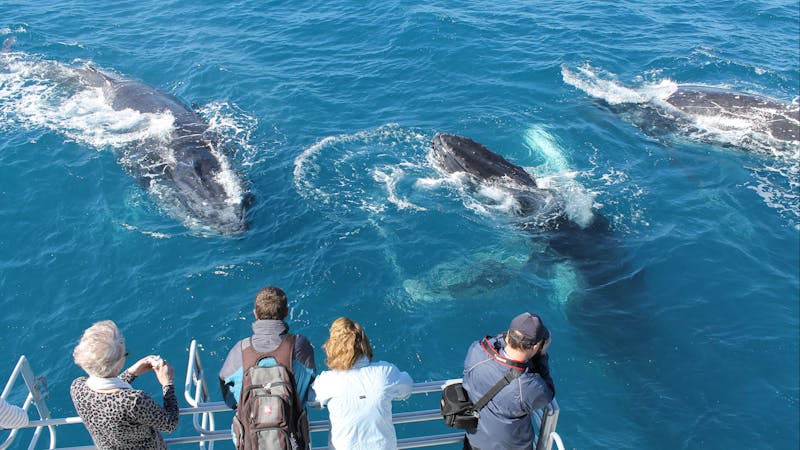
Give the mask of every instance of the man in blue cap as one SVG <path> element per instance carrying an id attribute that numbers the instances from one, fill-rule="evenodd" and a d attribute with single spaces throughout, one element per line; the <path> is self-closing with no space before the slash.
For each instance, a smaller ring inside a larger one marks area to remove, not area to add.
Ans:
<path id="1" fill-rule="evenodd" d="M 544 325 L 540 316 L 526 312 L 513 319 L 507 332 L 475 342 L 470 346 L 464 364 L 463 385 L 473 403 L 477 403 L 484 395 L 498 385 L 503 386 L 481 410 L 477 428 L 467 432 L 464 444 L 464 449 L 487 450 L 532 450 L 535 436 L 530 416 L 534 411 L 545 406 L 554 398 L 555 390 L 549 370 L 547 349 L 551 341 L 550 332 Z"/>

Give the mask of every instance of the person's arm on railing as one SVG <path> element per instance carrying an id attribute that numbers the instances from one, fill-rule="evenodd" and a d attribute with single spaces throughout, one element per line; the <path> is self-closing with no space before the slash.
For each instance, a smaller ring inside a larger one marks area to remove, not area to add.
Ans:
<path id="1" fill-rule="evenodd" d="M 26 411 L 18 406 L 8 404 L 4 399 L 0 398 L 0 428 L 18 428 L 27 425 L 29 421 Z"/>

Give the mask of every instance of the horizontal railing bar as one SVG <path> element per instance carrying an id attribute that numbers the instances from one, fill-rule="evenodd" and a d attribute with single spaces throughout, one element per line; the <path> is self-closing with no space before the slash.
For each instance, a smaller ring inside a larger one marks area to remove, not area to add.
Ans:
<path id="1" fill-rule="evenodd" d="M 422 437 L 418 437 L 398 439 L 398 449 L 406 449 L 427 447 L 450 444 L 461 444 L 464 440 L 464 432 L 460 433 L 453 433 Z"/>
<path id="2" fill-rule="evenodd" d="M 393 414 L 393 423 L 397 424 L 410 423 L 441 419 L 441 414 L 439 409 L 432 409 L 430 410 L 403 412 Z M 212 412 L 217 412 L 232 411 L 222 402 L 213 402 L 196 407 L 179 409 L 179 413 L 182 415 L 207 413 Z M 32 428 L 40 426 L 54 426 L 74 424 L 79 424 L 83 423 L 79 416 L 63 418 L 31 421 L 26 425 L 18 428 Z M 330 429 L 330 420 L 310 421 L 310 432 L 327 431 Z M 229 434 L 229 430 L 221 430 L 225 433 Z M 206 434 L 214 434 L 212 431 Z"/>

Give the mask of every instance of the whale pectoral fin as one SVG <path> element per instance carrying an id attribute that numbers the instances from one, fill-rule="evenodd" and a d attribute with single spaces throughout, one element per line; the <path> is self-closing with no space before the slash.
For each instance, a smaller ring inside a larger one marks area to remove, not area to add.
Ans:
<path id="1" fill-rule="evenodd" d="M 12 47 L 16 42 L 16 38 L 17 37 L 13 36 L 4 40 L 0 53 L 6 53 L 10 52 Z"/>

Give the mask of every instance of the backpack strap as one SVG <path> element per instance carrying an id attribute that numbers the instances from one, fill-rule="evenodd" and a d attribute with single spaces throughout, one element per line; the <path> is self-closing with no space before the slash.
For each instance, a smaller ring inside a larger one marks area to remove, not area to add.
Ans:
<path id="1" fill-rule="evenodd" d="M 274 350 L 270 352 L 259 352 L 255 350 L 252 341 L 252 337 L 242 341 L 242 364 L 243 372 L 247 373 L 248 368 L 256 366 L 263 358 L 271 357 L 293 374 L 292 365 L 293 355 L 296 338 L 296 335 L 286 333 L 279 346 Z"/>

